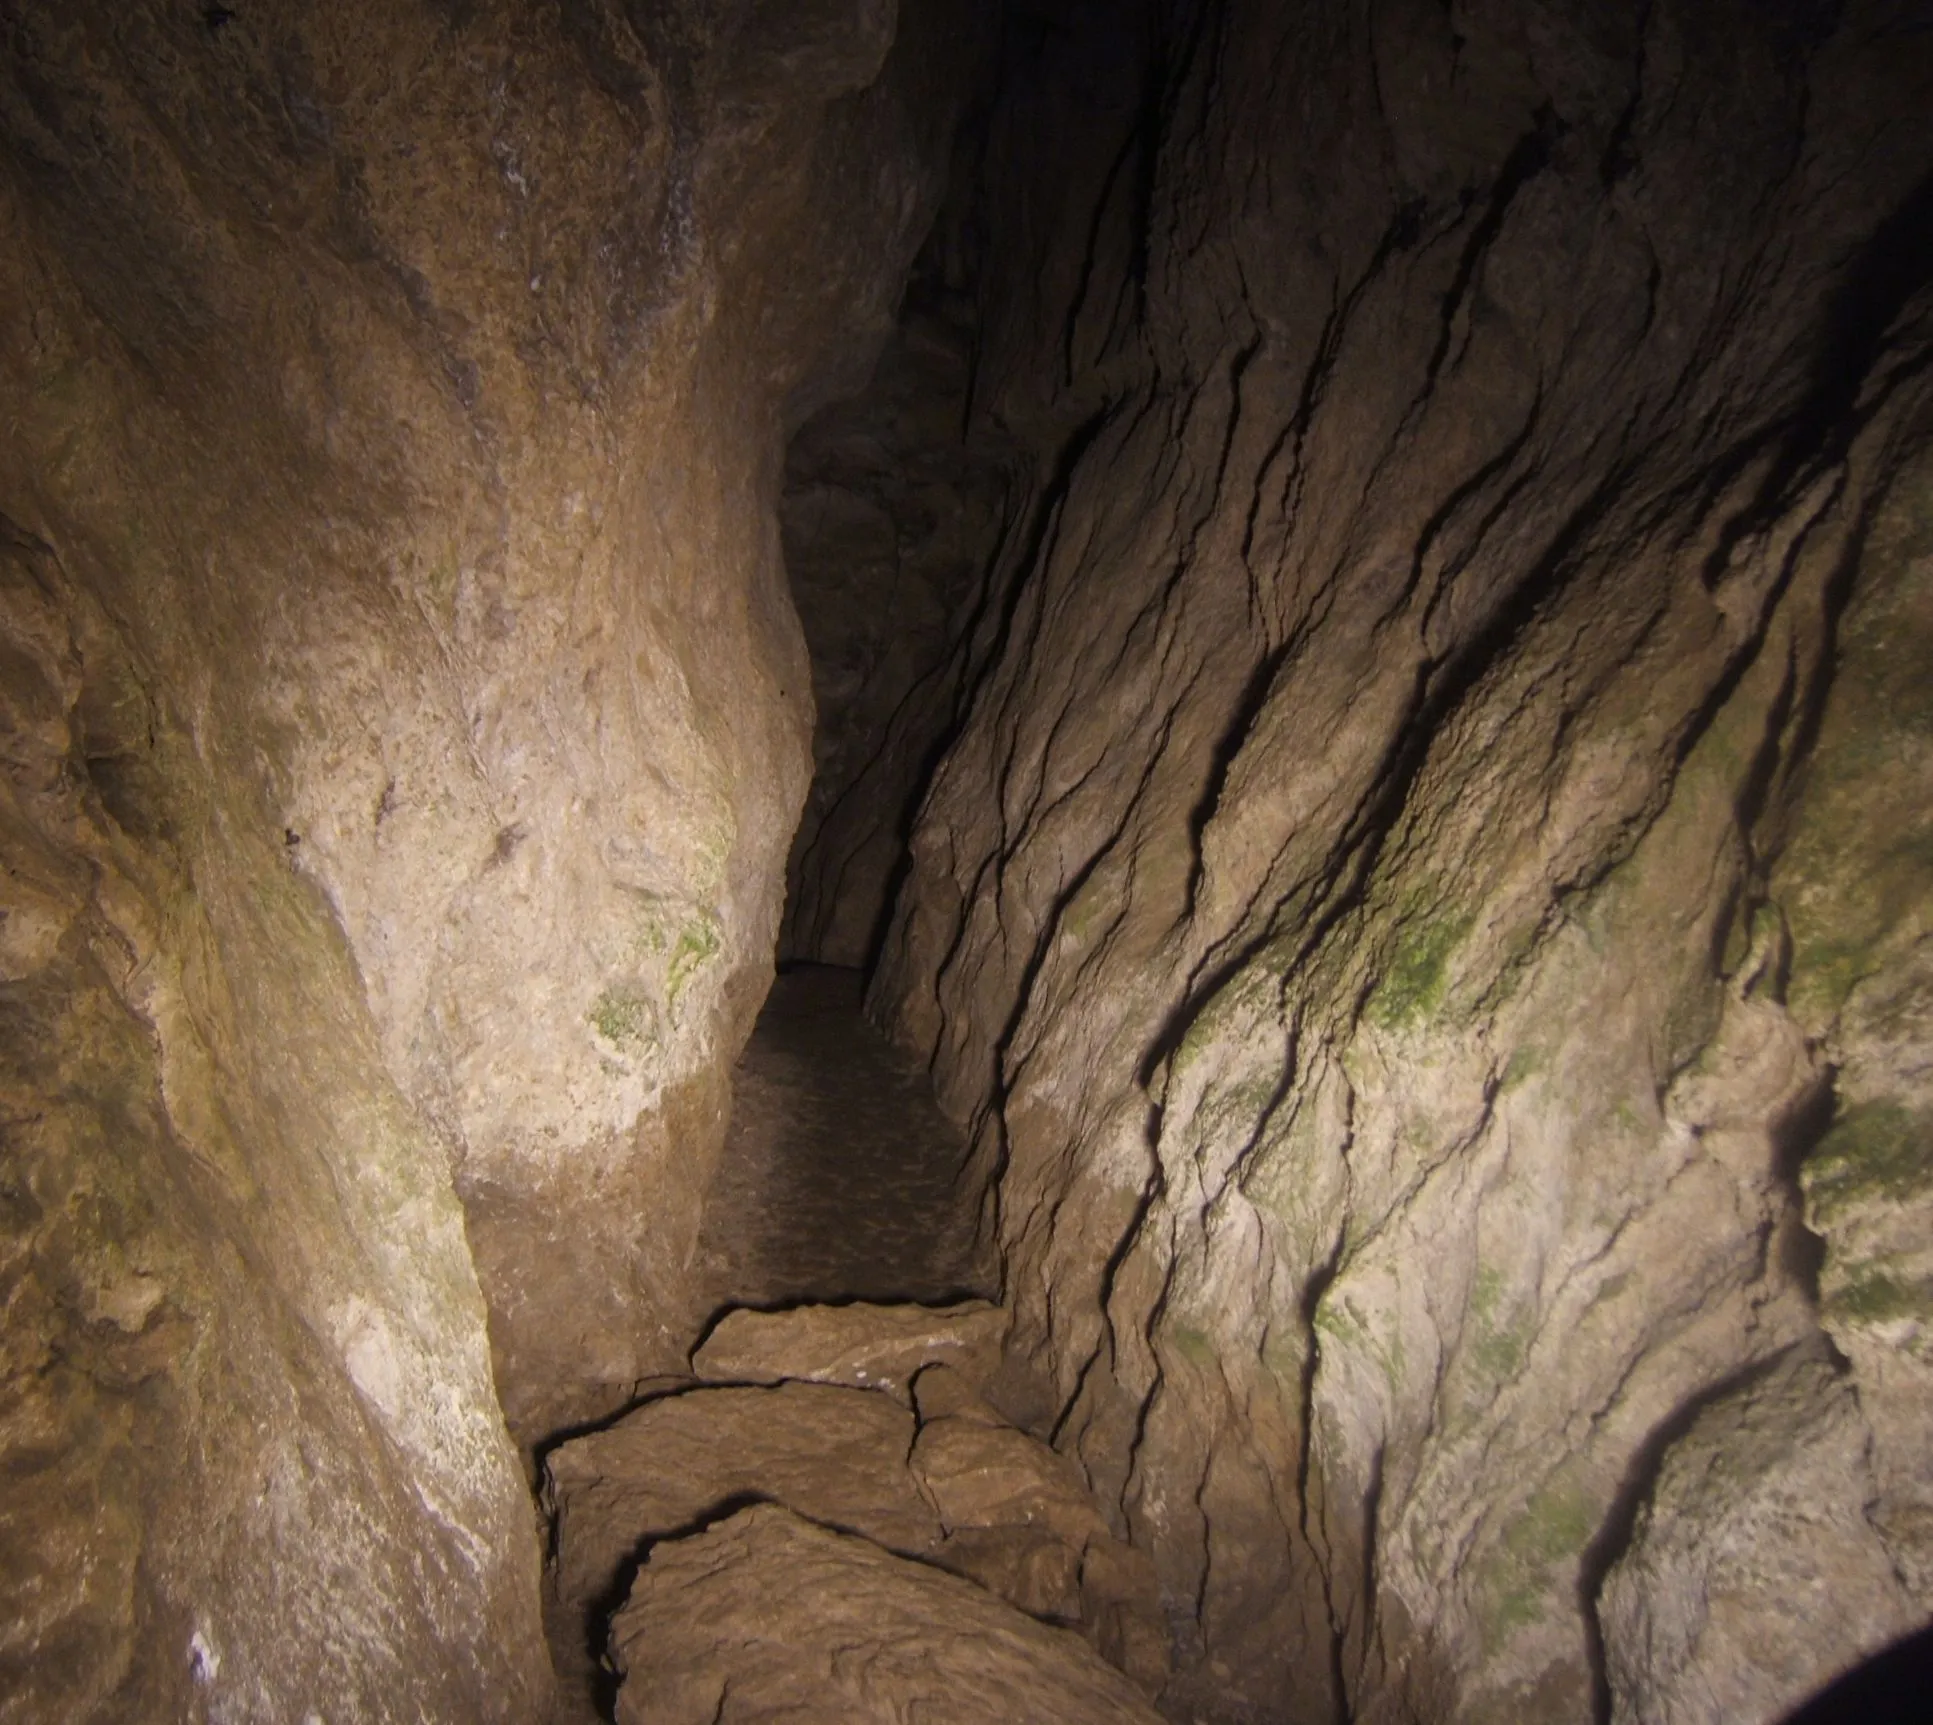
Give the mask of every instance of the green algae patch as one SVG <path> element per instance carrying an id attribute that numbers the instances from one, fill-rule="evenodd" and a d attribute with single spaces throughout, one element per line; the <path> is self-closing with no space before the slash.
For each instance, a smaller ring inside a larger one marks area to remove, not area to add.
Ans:
<path id="1" fill-rule="evenodd" d="M 1207 1369 L 1218 1364 L 1219 1355 L 1214 1343 L 1207 1333 L 1199 1329 L 1182 1325 L 1176 1325 L 1166 1330 L 1166 1338 L 1181 1357 L 1198 1368 Z"/>
<path id="2" fill-rule="evenodd" d="M 1366 1010 L 1369 1019 L 1383 1029 L 1400 1029 L 1432 1015 L 1440 1005 L 1447 985 L 1448 961 L 1470 932 L 1474 919 L 1466 913 L 1447 913 L 1430 916 L 1412 913 L 1402 919 L 1397 946 L 1384 973 L 1371 996 Z"/>
<path id="3" fill-rule="evenodd" d="M 1520 1046 L 1513 1050 L 1506 1063 L 1499 1080 L 1500 1087 L 1505 1091 L 1516 1090 L 1540 1074 L 1545 1068 L 1548 1057 L 1544 1051 L 1530 1046 Z"/>
<path id="4" fill-rule="evenodd" d="M 1514 1376 L 1521 1369 L 1534 1333 L 1534 1320 L 1529 1313 L 1506 1315 L 1506 1284 L 1500 1272 L 1490 1267 L 1480 1267 L 1473 1285 L 1469 1307 L 1472 1333 L 1470 1352 L 1471 1362 L 1484 1377 L 1500 1382 Z"/>
<path id="5" fill-rule="evenodd" d="M 637 988 L 613 986 L 598 994 L 586 1018 L 602 1039 L 614 1046 L 640 1048 L 657 1045 L 658 1040 L 656 1007 L 647 994 Z"/>
<path id="6" fill-rule="evenodd" d="M 1933 1288 L 1924 1280 L 1897 1276 L 1884 1269 L 1866 1266 L 1852 1273 L 1843 1285 L 1828 1292 L 1821 1304 L 1826 1318 L 1863 1326 L 1874 1326 L 1901 1321 L 1923 1322 L 1933 1318 Z"/>
<path id="7" fill-rule="evenodd" d="M 1830 1127 L 1802 1171 L 1802 1180 L 1816 1215 L 1825 1219 L 1863 1201 L 1891 1202 L 1933 1187 L 1933 1117 L 1886 1100 L 1853 1105 Z"/>
<path id="8" fill-rule="evenodd" d="M 1340 1349 L 1359 1355 L 1375 1364 L 1393 1394 L 1399 1389 L 1404 1376 L 1406 1363 L 1400 1336 L 1392 1336 L 1387 1343 L 1376 1335 L 1369 1321 L 1346 1296 L 1338 1298 L 1326 1295 L 1317 1305 L 1313 1317 L 1313 1325 L 1319 1340 L 1325 1336 Z"/>
<path id="9" fill-rule="evenodd" d="M 1560 1588 L 1568 1589 L 1568 1577 L 1551 1575 L 1554 1568 L 1574 1562 L 1591 1539 L 1596 1521 L 1590 1501 L 1574 1487 L 1552 1484 L 1535 1493 L 1520 1516 L 1510 1523 L 1481 1570 L 1481 1633 L 1486 1651 L 1493 1653 L 1518 1630 L 1543 1620 L 1549 1604 Z"/>
<path id="10" fill-rule="evenodd" d="M 1814 755 L 1806 767 L 1798 819 L 1771 879 L 1793 937 L 1788 1000 L 1815 1034 L 1843 1011 L 1862 982 L 1899 970 L 1933 922 L 1933 680 L 1925 675 L 1933 644 L 1933 492 L 1903 486 L 1884 508 L 1862 555 L 1858 586 L 1840 632 L 1839 657 Z"/>
<path id="11" fill-rule="evenodd" d="M 699 972 L 722 948 L 722 933 L 716 918 L 706 913 L 682 926 L 672 944 L 666 972 L 666 989 L 669 1003 L 675 1009 L 682 993 Z"/>

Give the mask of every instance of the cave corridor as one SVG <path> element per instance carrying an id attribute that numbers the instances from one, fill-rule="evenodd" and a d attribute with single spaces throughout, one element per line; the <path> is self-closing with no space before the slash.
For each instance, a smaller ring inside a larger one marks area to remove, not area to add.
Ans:
<path id="1" fill-rule="evenodd" d="M 242 1725 L 1169 1721 L 1202 1725 L 1734 1725 L 1924 1717 L 1933 1555 L 1933 28 L 1919 0 L 0 0 L 0 1720 Z"/>

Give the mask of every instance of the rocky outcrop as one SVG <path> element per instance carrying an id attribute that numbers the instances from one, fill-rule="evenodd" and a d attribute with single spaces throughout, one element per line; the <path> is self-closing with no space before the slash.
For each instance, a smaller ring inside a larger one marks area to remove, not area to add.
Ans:
<path id="1" fill-rule="evenodd" d="M 612 1410 L 653 1370 L 681 1367 L 706 1314 L 688 1272 L 730 1064 L 769 978 L 786 848 L 810 767 L 807 662 L 777 557 L 781 433 L 865 375 L 933 206 L 974 19 L 948 5 L 189 5 L 0 8 L 0 510 L 6 735 L 4 980 L 7 1576 L 9 1717 L 528 1718 L 543 1704 L 535 1542 L 512 1443 Z"/>
<path id="2" fill-rule="evenodd" d="M 647 1680 L 623 1686 L 615 1715 L 622 1725 L 731 1725 L 783 1718 L 809 1725 L 916 1718 L 957 1725 L 1009 1720 L 1021 1725 L 1153 1725 L 1160 1717 L 1126 1680 L 1065 1632 L 1034 1622 L 969 1583 L 893 1556 L 872 1543 L 819 1527 L 775 1505 L 749 1507 L 704 1533 L 654 1550 L 613 1629 L 620 1664 L 640 1661 Z"/>
<path id="3" fill-rule="evenodd" d="M 1933 1602 L 1927 1572 L 1923 1295 L 1929 863 L 1921 830 L 1929 453 L 1929 49 L 1900 9 L 1230 4 L 1062 9 L 1036 39 L 1015 32 L 972 208 L 993 260 L 978 297 L 973 410 L 1025 446 L 1012 530 L 986 569 L 956 735 L 926 786 L 874 996 L 997 1175 L 1015 1348 L 1046 1386 L 1039 1418 L 1156 1563 L 1181 1635 L 1167 1706 L 1223 1720 L 1693 1718 L 1774 1714 Z M 1727 1597 L 1768 1575 L 1819 1576 L 1874 1613 L 1792 1612 L 1793 1642 L 1761 1671 Z"/>
<path id="4" fill-rule="evenodd" d="M 849 1307 L 727 1317 L 763 1329 L 751 1383 L 691 1385 L 653 1398 L 607 1427 L 561 1445 L 547 1457 L 545 1493 L 554 1521 L 547 1608 L 557 1665 L 589 1699 L 610 1662 L 631 1675 L 618 1700 L 619 1718 L 760 1717 L 781 1692 L 806 1716 L 899 1718 L 937 1706 L 958 1719 L 1144 1718 L 1166 1675 L 1166 1642 L 1151 1563 L 1116 1537 L 1069 1462 L 1003 1418 L 982 1395 L 999 1362 L 991 1349 L 959 1345 L 992 1311 L 932 1314 L 919 1307 Z M 850 1369 L 828 1375 L 827 1336 L 837 1332 Z M 1041 1623 L 1079 1631 L 1107 1665 L 1071 1635 L 1041 1632 Z M 783 1515 L 733 1514 L 751 1503 L 783 1506 Z M 710 1379 L 728 1375 L 701 1354 L 697 1365 Z"/>

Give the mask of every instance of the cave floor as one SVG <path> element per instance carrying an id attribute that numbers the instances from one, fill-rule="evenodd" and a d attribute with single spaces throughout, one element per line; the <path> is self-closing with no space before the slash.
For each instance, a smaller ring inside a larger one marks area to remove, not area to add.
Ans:
<path id="1" fill-rule="evenodd" d="M 556 1725 L 716 1717 L 846 1725 L 859 1718 L 1053 1719 L 1060 1725 L 1160 1725 L 1148 1701 L 1167 1673 L 1166 1633 L 1153 1563 L 1117 1537 L 1075 1468 L 989 1401 L 1008 1321 L 976 1225 L 979 1198 L 961 1136 L 936 1108 L 925 1073 L 864 1020 L 857 972 L 810 966 L 779 977 L 734 1077 L 734 1120 L 708 1199 L 700 1267 L 720 1310 L 684 1379 L 662 1382 L 610 1424 L 568 1438 L 546 1454 L 543 1502 L 553 1520 L 544 1609 L 559 1691 Z"/>
<path id="2" fill-rule="evenodd" d="M 778 976 L 734 1075 L 733 1119 L 708 1196 L 699 1270 L 718 1308 L 856 1300 L 934 1303 L 997 1294 L 994 1266 L 977 1239 L 977 1195 L 961 1187 L 967 1152 L 958 1130 L 938 1111 L 924 1070 L 897 1050 L 862 1016 L 862 973 L 832 966 L 800 966 Z"/>

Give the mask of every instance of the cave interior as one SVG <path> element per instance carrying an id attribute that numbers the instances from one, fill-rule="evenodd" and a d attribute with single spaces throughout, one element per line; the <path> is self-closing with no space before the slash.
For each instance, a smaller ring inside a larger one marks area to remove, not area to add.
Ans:
<path id="1" fill-rule="evenodd" d="M 230 0 L 0 0 L 0 1722 L 1086 1725 L 1744 1725 L 1925 1718 L 1933 1625 L 1933 30 L 1918 0 Z"/>

